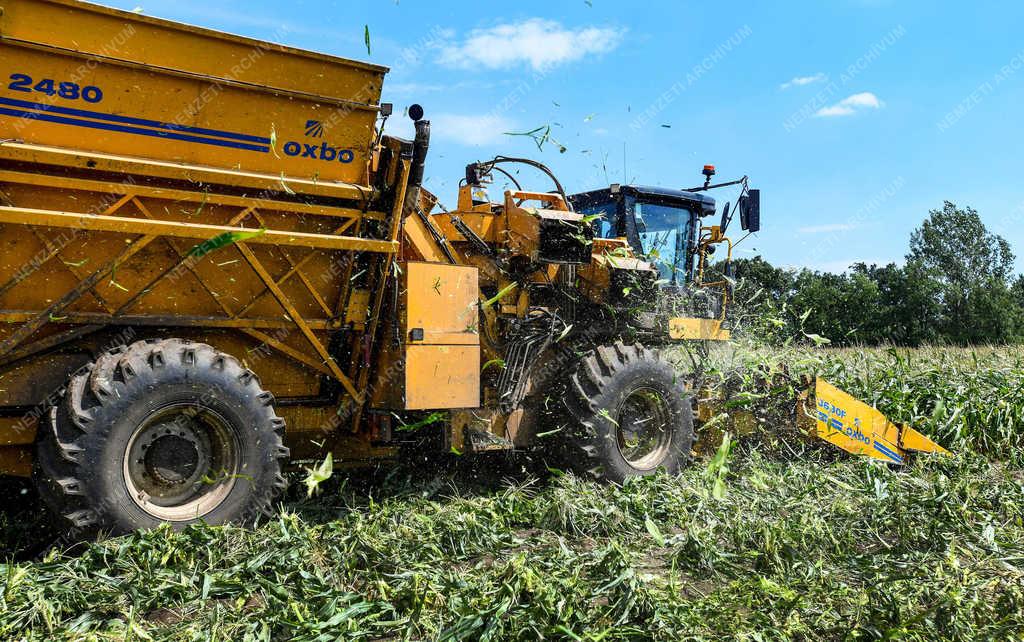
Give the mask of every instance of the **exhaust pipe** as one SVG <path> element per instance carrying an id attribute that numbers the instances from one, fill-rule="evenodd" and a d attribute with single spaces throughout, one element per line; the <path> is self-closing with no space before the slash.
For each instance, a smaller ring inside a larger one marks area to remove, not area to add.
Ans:
<path id="1" fill-rule="evenodd" d="M 409 180 L 406 193 L 405 210 L 406 214 L 411 213 L 418 206 L 420 193 L 424 175 L 426 159 L 429 148 L 430 136 L 430 120 L 423 120 L 424 111 L 420 105 L 412 105 L 409 109 L 409 115 L 415 122 L 415 134 Z"/>

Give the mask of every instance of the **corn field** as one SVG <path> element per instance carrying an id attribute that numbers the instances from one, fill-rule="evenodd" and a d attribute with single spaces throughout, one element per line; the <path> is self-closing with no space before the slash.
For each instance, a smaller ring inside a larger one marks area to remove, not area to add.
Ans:
<path id="1" fill-rule="evenodd" d="M 801 348 L 768 351 L 739 346 L 715 353 L 705 379 L 733 387 L 734 397 L 753 410 L 762 430 L 693 464 L 682 476 L 638 478 L 619 488 L 599 485 L 547 468 L 542 460 L 505 458 L 477 463 L 455 457 L 445 465 L 403 464 L 389 470 L 334 477 L 312 501 L 296 494 L 275 517 L 255 529 L 195 527 L 176 533 L 166 528 L 44 554 L 41 559 L 0 564 L 0 640 L 726 640 L 1021 640 L 1024 631 L 1024 351 L 1013 349 L 832 350 Z M 755 381 L 779 375 L 785 362 L 784 380 L 796 382 L 802 374 L 819 374 L 899 421 L 910 423 L 956 454 L 954 459 L 918 458 L 905 468 L 892 468 L 789 438 L 776 411 L 793 392 L 784 385 L 766 389 Z M 33 512 L 3 513 L 4 543 L 11 551 L 31 540 Z M 6 503 L 18 504 L 17 488 Z"/>

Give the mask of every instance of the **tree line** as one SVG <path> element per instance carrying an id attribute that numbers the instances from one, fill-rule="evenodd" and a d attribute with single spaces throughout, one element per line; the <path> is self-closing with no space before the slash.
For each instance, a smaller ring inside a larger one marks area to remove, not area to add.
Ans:
<path id="1" fill-rule="evenodd" d="M 1014 276 L 1014 255 L 1007 240 L 987 230 L 976 210 L 946 201 L 942 209 L 932 210 L 919 228 L 913 232 L 904 264 L 871 265 L 856 263 L 843 275 L 806 269 L 786 270 L 772 265 L 760 257 L 733 261 L 734 302 L 731 314 L 738 329 L 773 340 L 801 340 L 840 345 L 1007 344 L 1024 340 L 1024 276 Z"/>

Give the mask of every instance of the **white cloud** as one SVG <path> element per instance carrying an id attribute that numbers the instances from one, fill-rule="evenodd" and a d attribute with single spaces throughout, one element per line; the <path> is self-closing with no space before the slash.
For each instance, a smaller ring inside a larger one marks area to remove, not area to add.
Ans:
<path id="1" fill-rule="evenodd" d="M 433 135 L 437 138 L 468 146 L 475 146 L 500 143 L 505 141 L 504 133 L 515 129 L 515 124 L 503 116 L 486 114 L 482 115 L 465 115 L 446 113 L 442 113 L 431 116 Z"/>
<path id="2" fill-rule="evenodd" d="M 497 84 L 486 82 L 475 82 L 461 81 L 447 84 L 437 83 L 424 83 L 414 82 L 385 84 L 384 91 L 384 96 L 409 97 L 414 97 L 431 94 L 456 91 L 470 88 L 477 91 L 494 88 Z"/>
<path id="3" fill-rule="evenodd" d="M 438 84 L 434 84 L 410 82 L 411 83 L 394 83 L 385 85 L 385 91 L 388 95 L 403 96 L 414 96 L 431 93 L 438 93 L 447 89 L 446 85 Z"/>
<path id="4" fill-rule="evenodd" d="M 797 230 L 799 234 L 808 235 L 825 233 L 851 231 L 858 228 L 858 225 L 849 223 L 835 223 L 833 224 L 826 224 L 801 227 Z"/>
<path id="5" fill-rule="evenodd" d="M 848 116 L 867 109 L 879 109 L 884 105 L 873 92 L 862 92 L 862 93 L 854 94 L 842 100 L 835 104 L 818 110 L 815 114 L 816 117 L 835 117 Z"/>
<path id="6" fill-rule="evenodd" d="M 521 22 L 498 25 L 490 28 L 473 30 L 464 42 L 442 46 L 440 62 L 453 67 L 468 68 L 480 65 L 489 69 L 510 68 L 526 63 L 535 70 L 545 70 L 558 65 L 579 60 L 589 55 L 605 53 L 614 49 L 621 42 L 624 31 L 616 28 L 592 27 L 569 29 L 555 21 L 533 18 Z"/>
<path id="7" fill-rule="evenodd" d="M 780 89 L 784 90 L 792 87 L 796 87 L 808 85 L 826 81 L 827 77 L 826 74 L 820 72 L 810 76 L 801 76 L 792 78 L 791 80 L 780 85 Z"/>

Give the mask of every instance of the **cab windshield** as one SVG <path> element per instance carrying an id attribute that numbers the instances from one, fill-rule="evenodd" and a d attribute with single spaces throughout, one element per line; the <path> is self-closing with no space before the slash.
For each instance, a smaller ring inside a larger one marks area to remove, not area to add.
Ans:
<path id="1" fill-rule="evenodd" d="M 657 266 L 661 278 L 675 284 L 685 281 L 685 274 L 692 219 L 690 210 L 680 207 L 638 202 L 635 205 L 635 215 L 638 234 L 644 254 L 648 260 Z"/>
<path id="2" fill-rule="evenodd" d="M 613 201 L 603 202 L 579 209 L 579 213 L 584 215 L 585 219 L 590 221 L 596 238 L 614 238 L 616 234 L 615 224 L 617 211 L 617 204 Z"/>

